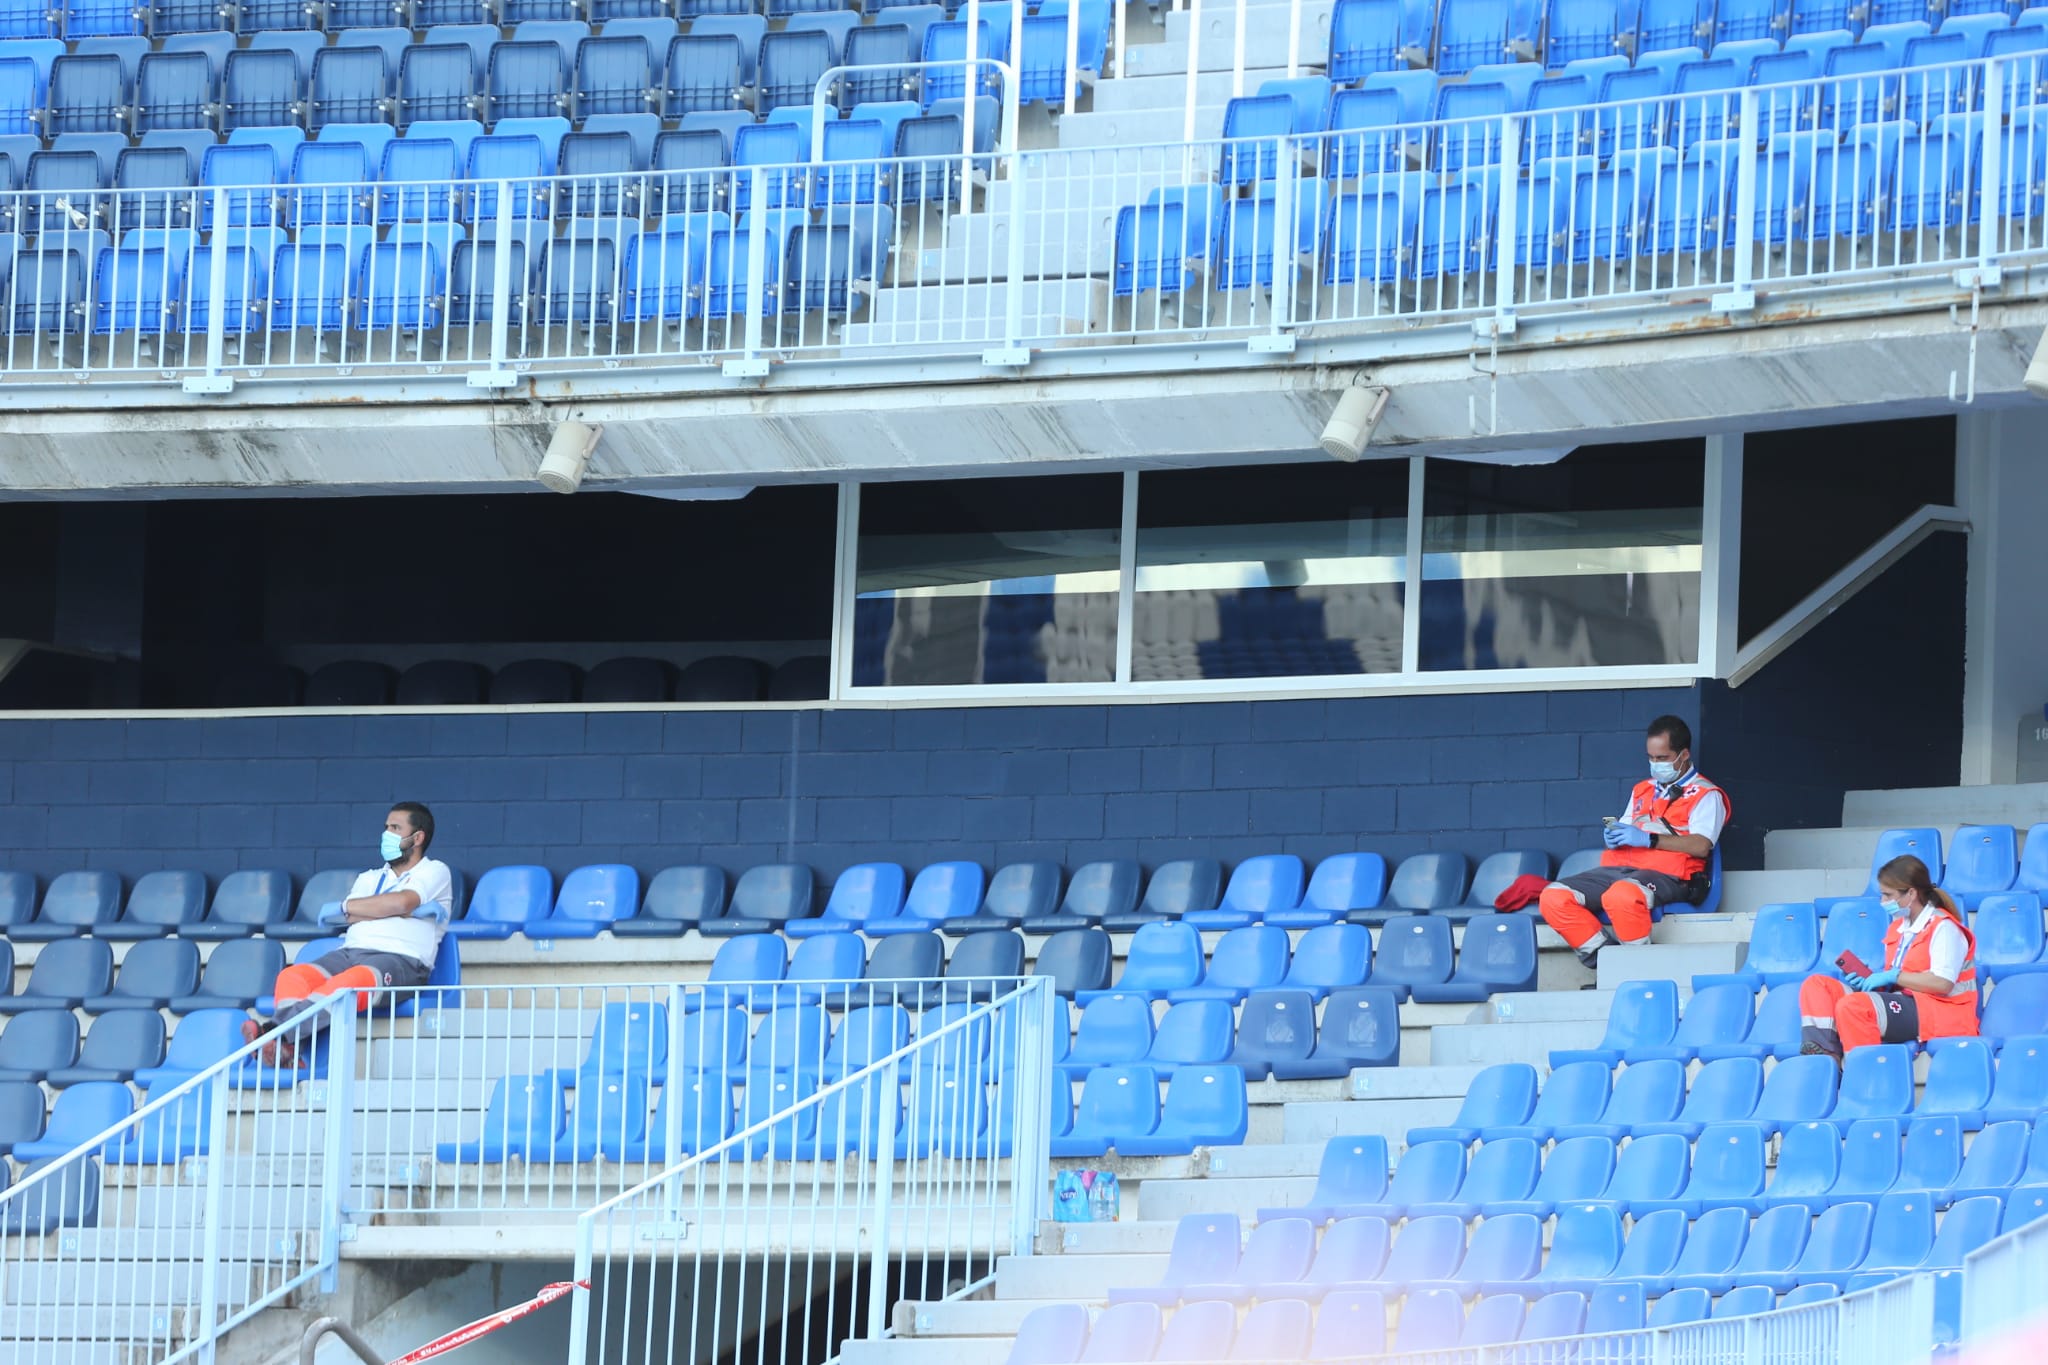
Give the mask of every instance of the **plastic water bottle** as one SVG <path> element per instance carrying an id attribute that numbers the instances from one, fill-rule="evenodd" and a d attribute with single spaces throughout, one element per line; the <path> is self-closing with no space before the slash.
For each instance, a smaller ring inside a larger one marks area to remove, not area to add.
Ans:
<path id="1" fill-rule="evenodd" d="M 1118 1213 L 1115 1183 L 1106 1178 L 1106 1173 L 1098 1173 L 1089 1195 L 1092 1221 L 1111 1222 L 1118 1220 Z"/>

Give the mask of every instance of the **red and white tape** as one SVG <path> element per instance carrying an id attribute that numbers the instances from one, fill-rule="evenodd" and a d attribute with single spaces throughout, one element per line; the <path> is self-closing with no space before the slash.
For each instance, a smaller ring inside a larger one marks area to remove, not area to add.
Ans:
<path id="1" fill-rule="evenodd" d="M 589 1288 L 589 1281 L 551 1283 L 545 1286 L 531 1299 L 461 1327 L 391 1361 L 388 1365 L 411 1365 L 431 1359 L 481 1338 L 550 1304 L 579 1288 Z"/>

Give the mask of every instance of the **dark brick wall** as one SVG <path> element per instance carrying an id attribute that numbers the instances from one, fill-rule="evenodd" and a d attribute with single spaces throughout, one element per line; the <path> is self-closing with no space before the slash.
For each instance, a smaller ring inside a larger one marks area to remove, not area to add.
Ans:
<path id="1" fill-rule="evenodd" d="M 1541 847 L 1557 857 L 1587 844 L 1641 768 L 1640 727 L 1658 711 L 1696 714 L 1696 689 L 1688 688 L 1230 703 L 876 710 L 0 721 L 0 864 L 48 876 L 86 865 L 133 876 L 161 867 L 197 867 L 216 877 L 239 867 L 369 866 L 388 801 L 420 798 L 436 808 L 439 855 L 472 875 L 496 864 L 539 860 L 559 873 L 582 862 L 629 861 L 647 874 L 669 864 L 704 861 L 735 872 L 764 861 L 803 860 L 828 877 L 856 861 L 1055 858 L 1070 867 L 1099 856 L 1136 856 L 1147 865 L 1199 851 L 1231 861 L 1278 849 L 1314 858 L 1365 847 L 1394 858 L 1425 849 L 1458 849 L 1475 858 L 1506 847 Z"/>

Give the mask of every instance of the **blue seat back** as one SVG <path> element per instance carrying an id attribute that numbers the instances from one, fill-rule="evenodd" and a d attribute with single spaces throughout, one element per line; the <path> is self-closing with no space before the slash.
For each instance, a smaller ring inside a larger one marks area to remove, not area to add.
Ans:
<path id="1" fill-rule="evenodd" d="M 575 868 L 564 878 L 553 908 L 553 918 L 592 921 L 604 924 L 633 916 L 639 910 L 640 888 L 638 871 L 625 864 L 593 864 Z"/>
<path id="2" fill-rule="evenodd" d="M 730 918 L 763 921 L 775 925 L 810 916 L 814 907 L 814 878 L 810 867 L 798 864 L 770 864 L 750 868 L 738 879 L 727 914 Z"/>
<path id="3" fill-rule="evenodd" d="M 1481 862 L 1474 875 L 1467 900 L 1469 904 L 1490 910 L 1494 907 L 1496 898 L 1518 877 L 1532 875 L 1548 879 L 1550 866 L 1548 855 L 1540 850 L 1511 850 L 1490 855 Z"/>
<path id="4" fill-rule="evenodd" d="M 1136 908 L 1142 875 L 1136 860 L 1114 859 L 1087 863 L 1075 872 L 1068 886 L 1061 908 L 1062 912 L 1080 914 L 1095 919 L 1130 913 Z"/>
<path id="5" fill-rule="evenodd" d="M 472 921 L 521 924 L 544 918 L 553 902 L 553 877 L 546 868 L 535 865 L 513 865 L 491 868 L 478 881 L 464 917 Z"/>
<path id="6" fill-rule="evenodd" d="M 1230 1055 L 1235 1035 L 1235 1021 L 1232 1005 L 1216 999 L 1175 1003 L 1160 1020 L 1144 1058 L 1163 1070 L 1178 1066 L 1222 1063 Z"/>
<path id="7" fill-rule="evenodd" d="M 1139 911 L 1177 917 L 1190 911 L 1215 908 L 1221 880 L 1221 866 L 1215 859 L 1197 858 L 1168 862 L 1155 870 L 1145 892 Z"/>
<path id="8" fill-rule="evenodd" d="M 71 926 L 81 929 L 97 923 L 111 922 L 119 918 L 121 905 L 121 882 L 115 873 L 103 871 L 74 871 L 61 874 L 53 880 L 45 893 L 36 923 Z"/>
<path id="9" fill-rule="evenodd" d="M 1454 907 L 1462 902 L 1465 886 L 1466 865 L 1462 854 L 1443 852 L 1415 854 L 1401 862 L 1393 877 L 1387 896 L 1387 904 L 1406 910 L 1420 912 Z"/>
<path id="10" fill-rule="evenodd" d="M 857 924 L 865 922 L 868 918 L 892 916 L 900 912 L 905 892 L 905 875 L 902 866 L 892 863 L 862 863 L 848 868 L 837 877 L 822 918 Z"/>
<path id="11" fill-rule="evenodd" d="M 1273 854 L 1247 859 L 1233 871 L 1221 902 L 1220 909 L 1248 912 L 1257 915 L 1292 909 L 1301 901 L 1305 869 L 1300 858 L 1290 854 Z"/>
<path id="12" fill-rule="evenodd" d="M 928 865 L 919 872 L 902 907 L 902 913 L 910 917 L 938 921 L 973 914 L 982 900 L 984 872 L 977 862 L 951 861 Z"/>
<path id="13" fill-rule="evenodd" d="M 1310 879 L 1302 900 L 1304 908 L 1343 914 L 1353 910 L 1376 908 L 1384 898 L 1388 875 L 1385 859 L 1377 853 L 1351 853 L 1331 856 L 1320 861 Z"/>
<path id="14" fill-rule="evenodd" d="M 1871 873 L 1864 895 L 1877 897 L 1881 891 L 1878 878 L 1879 869 L 1892 858 L 1908 855 L 1917 857 L 1925 864 L 1932 879 L 1940 883 L 1944 870 L 1941 838 L 1938 830 L 1930 827 L 1887 829 L 1878 839 L 1871 863 Z"/>
<path id="15" fill-rule="evenodd" d="M 693 926 L 703 920 L 717 917 L 724 912 L 726 884 L 725 873 L 717 867 L 690 865 L 665 868 L 654 877 L 648 885 L 639 913 L 646 918 L 674 921 Z"/>
<path id="16" fill-rule="evenodd" d="M 138 879 L 129 896 L 124 922 L 171 927 L 192 923 L 200 919 L 205 906 L 206 884 L 204 874 L 194 871 L 167 871 L 151 872 Z"/>

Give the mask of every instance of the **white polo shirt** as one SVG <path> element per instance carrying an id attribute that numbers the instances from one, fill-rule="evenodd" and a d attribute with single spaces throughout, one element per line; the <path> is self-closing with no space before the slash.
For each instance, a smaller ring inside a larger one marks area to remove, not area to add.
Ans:
<path id="1" fill-rule="evenodd" d="M 1931 904 L 1926 906 L 1911 920 L 1902 934 L 1897 957 L 1901 964 L 1909 945 L 1922 934 L 1932 933 L 1929 943 L 1929 972 L 1954 982 L 1958 979 L 1969 952 L 1968 942 L 1954 920 Z"/>
<path id="2" fill-rule="evenodd" d="M 431 858 L 423 858 L 402 875 L 392 873 L 387 866 L 361 873 L 352 885 L 348 900 L 410 889 L 420 896 L 420 904 L 410 917 L 383 918 L 350 924 L 344 936 L 344 947 L 357 950 L 401 954 L 432 967 L 444 929 L 452 917 L 452 877 L 445 865 Z"/>

